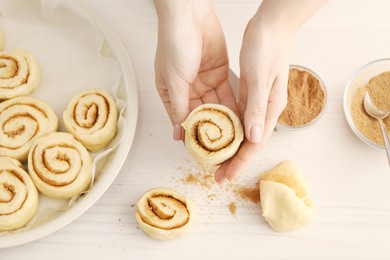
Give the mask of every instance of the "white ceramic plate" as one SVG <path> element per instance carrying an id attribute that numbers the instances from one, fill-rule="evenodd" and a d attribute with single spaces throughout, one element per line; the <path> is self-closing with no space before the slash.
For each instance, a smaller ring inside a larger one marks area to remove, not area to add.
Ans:
<path id="1" fill-rule="evenodd" d="M 92 206 L 103 194 L 106 191 L 122 168 L 132 144 L 136 128 L 138 111 L 138 100 L 137 89 L 134 71 L 131 63 L 126 52 L 121 43 L 111 29 L 82 6 L 80 6 L 80 10 L 84 11 L 83 15 L 88 16 L 104 38 L 104 46 L 114 59 L 118 61 L 122 75 L 121 84 L 123 85 L 122 94 L 122 98 L 126 100 L 127 104 L 124 116 L 127 127 L 122 140 L 118 147 L 109 155 L 110 159 L 105 162 L 98 174 L 94 186 L 91 190 L 72 205 L 69 209 L 60 212 L 48 221 L 30 229 L 24 230 L 18 233 L 10 234 L 0 237 L 0 248 L 5 248 L 19 245 L 39 239 L 52 233 L 62 228 L 77 218 Z M 60 120 L 62 115 L 58 115 Z"/>

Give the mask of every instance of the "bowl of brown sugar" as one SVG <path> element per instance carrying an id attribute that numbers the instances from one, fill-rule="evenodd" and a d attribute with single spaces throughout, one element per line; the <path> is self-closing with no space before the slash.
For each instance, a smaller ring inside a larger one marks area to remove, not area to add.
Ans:
<path id="1" fill-rule="evenodd" d="M 301 130 L 309 127 L 319 120 L 326 110 L 327 100 L 327 93 L 325 85 L 321 78 L 313 71 L 305 67 L 297 65 L 290 65 L 288 83 L 288 101 L 286 107 L 278 119 L 277 128 L 292 130 Z"/>
<path id="2" fill-rule="evenodd" d="M 382 111 L 390 111 L 390 58 L 388 59 L 382 59 L 373 61 L 363 66 L 354 73 L 348 83 L 345 89 L 343 102 L 345 115 L 350 127 L 357 137 L 367 144 L 375 148 L 384 149 L 384 142 L 378 121 L 367 114 L 364 108 L 363 102 L 365 93 L 368 92 L 374 104 Z M 390 132 L 390 116 L 382 120 L 388 132 Z"/>

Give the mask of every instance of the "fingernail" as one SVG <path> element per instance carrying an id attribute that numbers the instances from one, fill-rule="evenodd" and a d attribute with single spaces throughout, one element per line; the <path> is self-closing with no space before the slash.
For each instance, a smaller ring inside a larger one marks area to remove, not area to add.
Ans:
<path id="1" fill-rule="evenodd" d="M 178 141 L 182 140 L 182 129 L 181 125 L 177 124 L 175 124 L 174 127 L 173 135 L 173 139 L 176 141 Z"/>
<path id="2" fill-rule="evenodd" d="M 225 176 L 224 176 L 220 174 L 216 175 L 218 174 L 215 175 L 215 180 L 217 184 L 222 184 L 225 180 Z"/>
<path id="3" fill-rule="evenodd" d="M 226 178 L 230 183 L 235 177 L 235 176 L 230 174 L 228 174 L 227 173 Z"/>
<path id="4" fill-rule="evenodd" d="M 255 125 L 253 126 L 252 127 L 250 133 L 250 141 L 253 143 L 259 143 L 261 140 L 261 127 L 259 125 Z"/>

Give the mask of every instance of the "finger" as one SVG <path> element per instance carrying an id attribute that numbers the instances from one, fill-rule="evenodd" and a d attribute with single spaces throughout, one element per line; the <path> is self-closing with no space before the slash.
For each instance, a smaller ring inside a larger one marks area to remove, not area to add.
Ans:
<path id="1" fill-rule="evenodd" d="M 244 120 L 244 116 L 246 108 L 247 100 L 247 86 L 246 81 L 242 78 L 244 77 L 240 76 L 239 83 L 239 98 L 238 105 L 240 118 L 242 121 L 243 122 Z"/>
<path id="2" fill-rule="evenodd" d="M 236 113 L 238 116 L 239 114 L 236 98 L 234 95 L 234 94 L 230 80 L 231 79 L 227 79 L 218 86 L 217 85 L 216 92 L 220 101 L 220 103 L 226 106 Z"/>
<path id="3" fill-rule="evenodd" d="M 220 104 L 220 101 L 218 96 L 215 90 L 216 89 L 213 89 L 203 95 L 201 98 L 203 103 L 205 104 L 209 103 L 216 104 Z"/>
<path id="4" fill-rule="evenodd" d="M 168 91 L 166 85 L 163 83 L 159 83 L 161 82 L 156 81 L 156 87 L 161 100 L 162 100 L 164 106 L 168 115 L 170 117 L 171 123 L 172 121 L 170 110 L 170 101 Z"/>
<path id="5" fill-rule="evenodd" d="M 229 159 L 229 160 L 222 163 L 215 173 L 214 177 L 216 182 L 219 184 L 223 183 L 223 182 L 226 178 L 226 170 L 229 166 L 231 159 Z"/>
<path id="6" fill-rule="evenodd" d="M 265 144 L 271 135 L 277 123 L 278 119 L 280 115 L 283 111 L 287 104 L 287 85 L 288 77 L 278 76 L 275 81 L 272 87 L 269 98 L 266 117 L 264 127 L 263 136 L 261 142 Z"/>
<path id="7" fill-rule="evenodd" d="M 268 100 L 269 96 L 269 90 L 273 82 L 270 84 L 263 81 L 256 80 L 252 82 L 247 81 L 248 87 L 247 92 L 247 102 L 244 117 L 245 130 L 245 134 L 248 140 L 253 143 L 260 143 L 263 134 L 265 118 L 267 113 Z"/>
<path id="8" fill-rule="evenodd" d="M 231 160 L 228 166 L 225 170 L 224 174 L 226 179 L 230 180 L 230 181 L 237 177 L 240 173 L 242 173 L 249 163 L 252 158 L 260 151 L 263 145 L 262 143 L 260 144 L 254 144 L 246 140 L 245 140 L 238 152 Z"/>
<path id="9" fill-rule="evenodd" d="M 173 136 L 174 140 L 183 140 L 183 130 L 181 124 L 186 118 L 190 112 L 189 107 L 189 84 L 177 76 L 174 81 L 168 81 L 167 84 L 168 91 L 170 103 L 170 114 L 171 118 L 174 128 Z"/>
<path id="10" fill-rule="evenodd" d="M 203 104 L 202 99 L 200 98 L 194 98 L 190 100 L 189 103 L 190 111 L 194 110 L 194 109 Z"/>

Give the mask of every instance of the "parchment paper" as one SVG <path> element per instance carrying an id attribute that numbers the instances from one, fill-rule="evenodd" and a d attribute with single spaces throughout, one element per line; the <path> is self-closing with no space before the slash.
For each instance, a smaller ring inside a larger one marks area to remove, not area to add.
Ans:
<path id="1" fill-rule="evenodd" d="M 69 0 L 1 0 L 0 5 L 0 29 L 4 36 L 4 50 L 11 50 L 17 48 L 22 48 L 34 54 L 41 69 L 41 85 L 30 95 L 47 103 L 56 111 L 60 124 L 59 131 L 65 131 L 62 119 L 62 115 L 72 97 L 79 92 L 91 88 L 105 89 L 114 97 L 120 112 L 116 136 L 104 151 L 92 155 L 94 159 L 93 170 L 94 176 L 98 175 L 105 157 L 121 143 L 126 131 L 126 120 L 122 117 L 127 103 L 120 94 L 121 70 L 119 63 L 114 59 L 103 55 L 110 52 L 104 44 L 104 38 L 90 18 L 86 16 L 77 4 Z M 0 237 L 10 235 L 43 225 L 63 210 L 68 210 L 72 207 L 72 203 L 77 200 L 78 196 L 69 201 L 51 199 L 41 194 L 38 213 L 24 228 L 13 231 L 0 233 Z"/>

